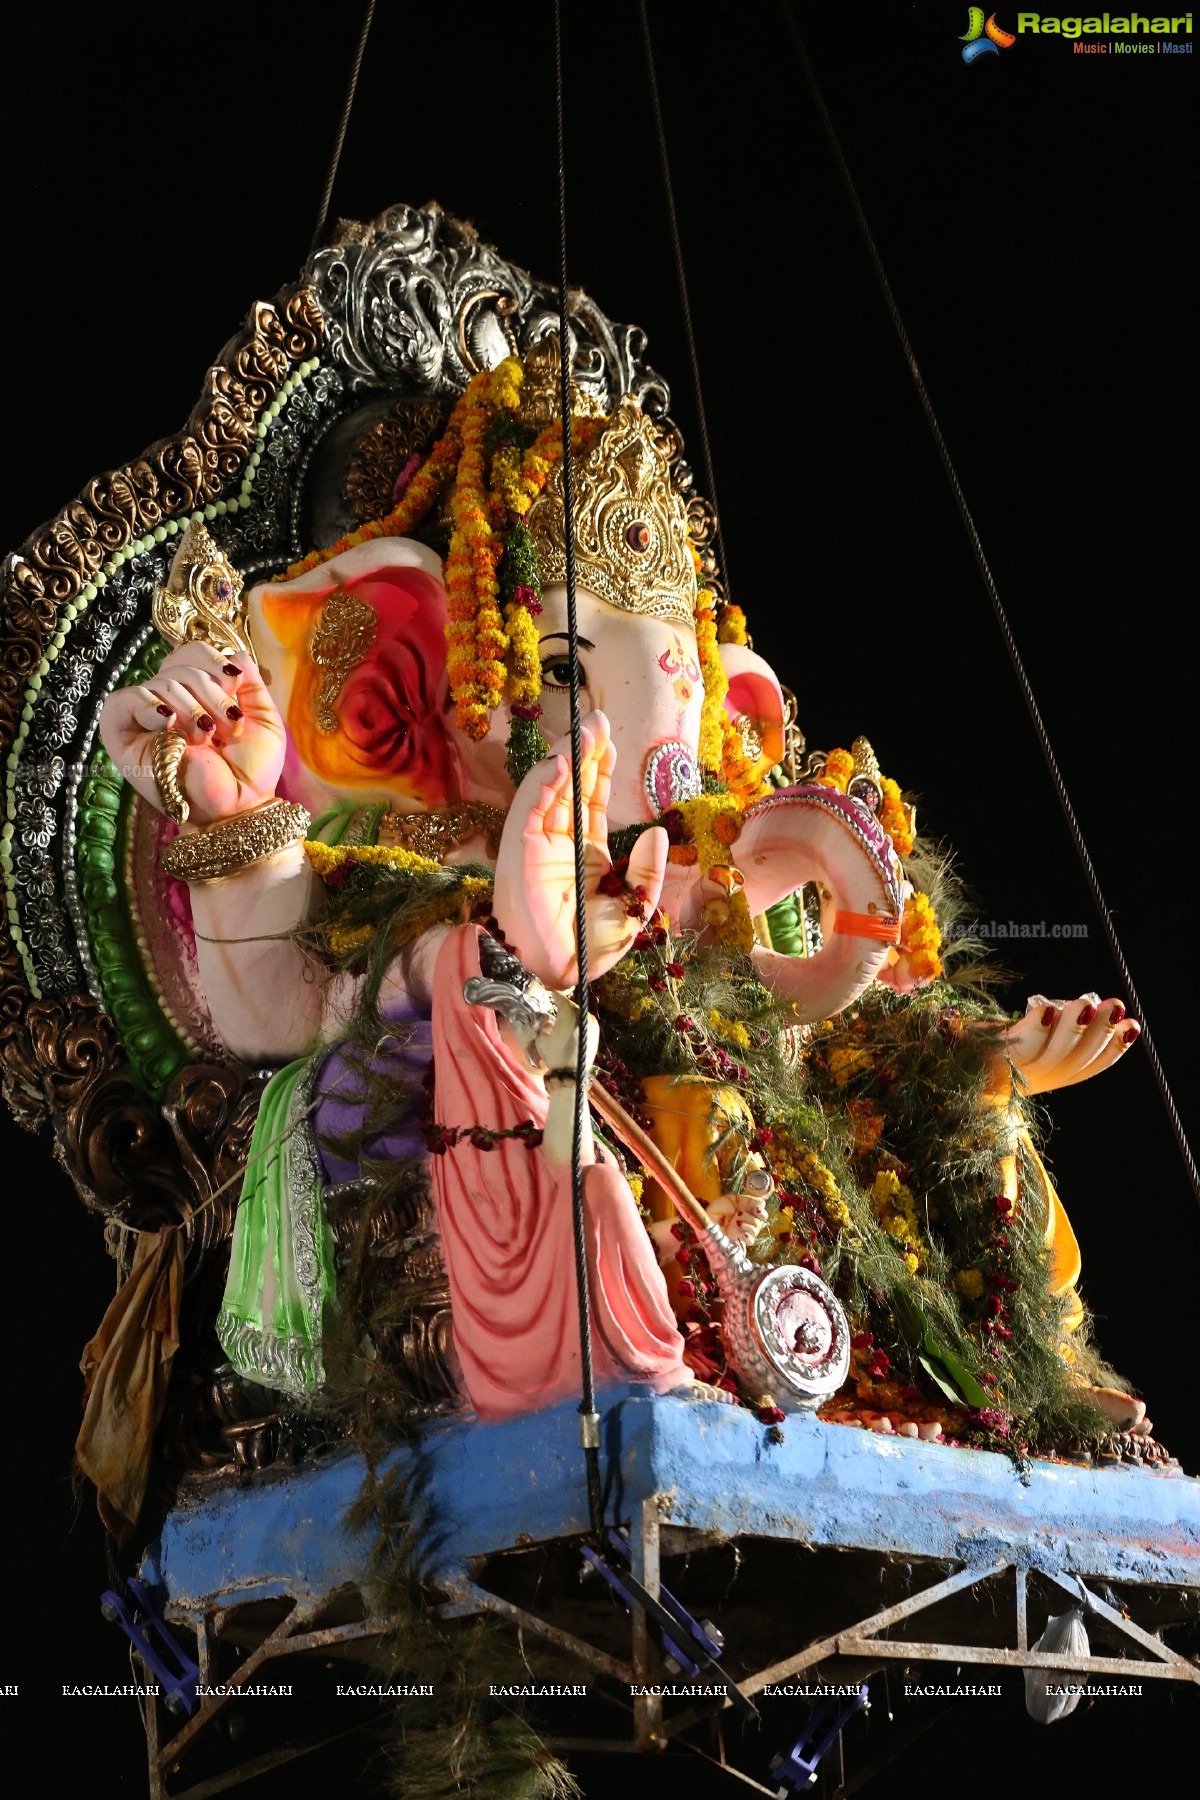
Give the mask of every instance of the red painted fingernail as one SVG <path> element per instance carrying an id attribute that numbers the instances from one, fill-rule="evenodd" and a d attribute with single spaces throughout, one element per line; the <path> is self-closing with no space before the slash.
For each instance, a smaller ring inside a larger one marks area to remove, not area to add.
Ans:
<path id="1" fill-rule="evenodd" d="M 1140 1034 L 1140 1026 L 1136 1024 L 1132 1024 L 1122 1035 L 1122 1042 L 1126 1045 L 1131 1045 L 1137 1038 Z"/>
<path id="2" fill-rule="evenodd" d="M 1098 1009 L 1095 1005 L 1088 1004 L 1079 1015 L 1078 1023 L 1080 1027 L 1090 1025 L 1096 1017 Z"/>
<path id="3" fill-rule="evenodd" d="M 203 731 L 207 732 L 212 731 L 215 727 L 215 720 L 208 713 L 203 713 L 197 717 L 196 722 L 197 727 Z"/>
<path id="4" fill-rule="evenodd" d="M 1109 1017 L 1109 1025 L 1114 1027 L 1122 1021 L 1126 1015 L 1126 1008 L 1120 1003 L 1116 1003 Z"/>
<path id="5" fill-rule="evenodd" d="M 161 715 L 168 718 L 173 717 L 173 709 L 168 706 L 164 703 L 159 703 L 155 710 Z"/>
<path id="6" fill-rule="evenodd" d="M 239 676 L 242 672 L 239 666 L 229 662 L 223 663 L 223 671 L 226 675 L 233 676 Z"/>
<path id="7" fill-rule="evenodd" d="M 1041 1023 L 1043 1027 L 1048 1027 L 1052 1025 L 1057 1015 L 1056 1009 L 1052 1006 L 1045 1007 L 1041 1016 Z"/>
<path id="8" fill-rule="evenodd" d="M 241 720 L 243 716 L 242 709 L 236 705 L 231 705 L 226 710 L 226 715 L 228 719 L 235 722 Z"/>

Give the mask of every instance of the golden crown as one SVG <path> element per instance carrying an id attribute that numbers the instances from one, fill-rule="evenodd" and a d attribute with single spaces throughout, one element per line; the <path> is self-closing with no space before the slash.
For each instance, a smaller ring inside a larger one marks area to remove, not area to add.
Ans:
<path id="1" fill-rule="evenodd" d="M 574 467 L 575 562 L 579 583 L 617 609 L 694 626 L 697 590 L 695 569 L 687 539 L 686 502 L 671 482 L 670 442 L 629 393 L 623 397 L 594 446 Z M 565 515 L 561 464 L 557 464 L 544 492 L 531 507 L 526 523 L 538 549 L 543 585 L 566 579 Z"/>

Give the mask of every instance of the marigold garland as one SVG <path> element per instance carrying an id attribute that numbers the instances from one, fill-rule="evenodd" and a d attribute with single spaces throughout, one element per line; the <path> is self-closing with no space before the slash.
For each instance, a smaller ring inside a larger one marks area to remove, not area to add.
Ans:
<path id="1" fill-rule="evenodd" d="M 718 636 L 714 596 L 709 590 L 701 590 L 697 596 L 696 631 L 698 657 L 703 683 L 703 697 L 698 750 L 701 767 L 715 775 L 721 775 L 723 742 L 722 722 L 724 718 L 728 683 L 718 649 Z"/>
<path id="2" fill-rule="evenodd" d="M 897 855 L 902 858 L 910 855 L 914 847 L 913 815 L 912 809 L 904 804 L 898 784 L 888 777 L 881 777 L 881 784 L 883 796 L 879 817 L 880 826 L 891 839 Z"/>
<path id="3" fill-rule="evenodd" d="M 745 615 L 742 607 L 727 602 L 719 610 L 717 634 L 719 643 L 745 646 L 748 642 L 748 633 Z"/>
<path id="4" fill-rule="evenodd" d="M 305 841 L 305 852 L 314 870 L 324 881 L 344 869 L 358 865 L 385 866 L 410 873 L 431 873 L 441 868 L 438 862 L 400 846 L 378 845 L 330 845 L 318 840 Z"/>
<path id="5" fill-rule="evenodd" d="M 854 758 L 849 751 L 839 748 L 828 752 L 823 773 L 816 778 L 819 785 L 826 786 L 843 793 L 847 791 L 848 784 L 855 771 Z"/>
<path id="6" fill-rule="evenodd" d="M 897 960 L 903 963 L 908 980 L 921 984 L 937 979 L 942 973 L 943 966 L 940 958 L 941 934 L 928 895 L 917 891 L 905 901 L 901 940 Z"/>
<path id="7" fill-rule="evenodd" d="M 376 845 L 332 845 L 310 839 L 304 846 L 313 870 L 336 891 L 357 868 L 387 868 L 404 875 L 418 876 L 441 873 L 440 863 L 400 846 Z M 465 922 L 492 895 L 493 883 L 488 877 L 463 874 L 449 890 L 432 895 L 425 904 L 408 913 L 402 935 L 393 933 L 388 943 L 392 956 L 435 926 L 448 921 Z M 370 922 L 354 923 L 334 917 L 324 922 L 325 946 L 335 960 L 342 961 L 358 950 L 367 950 L 376 935 L 377 925 Z"/>
<path id="8" fill-rule="evenodd" d="M 719 870 L 732 870 L 734 866 L 729 852 L 741 828 L 741 802 L 734 793 L 704 794 L 678 804 L 676 809 L 693 844 L 702 875 L 707 877 Z M 705 906 L 705 917 L 717 941 L 748 954 L 757 940 L 746 897 L 740 886 L 730 886 L 724 898 L 711 899 Z"/>
<path id="9" fill-rule="evenodd" d="M 766 1153 L 777 1183 L 782 1190 L 807 1189 L 815 1195 L 826 1219 L 838 1231 L 847 1229 L 851 1223 L 851 1215 L 834 1176 L 817 1152 L 784 1127 L 774 1124 L 770 1133 Z"/>
<path id="10" fill-rule="evenodd" d="M 869 1197 L 874 1214 L 882 1228 L 900 1248 L 904 1263 L 910 1274 L 916 1274 L 928 1252 L 923 1242 L 917 1218 L 915 1201 L 911 1190 L 892 1169 L 882 1169 L 876 1173 Z"/>
<path id="11" fill-rule="evenodd" d="M 721 775 L 728 789 L 745 807 L 769 792 L 769 785 L 756 774 L 754 766 L 746 756 L 739 729 L 726 710 L 721 719 L 722 739 L 721 762 Z"/>
<path id="12" fill-rule="evenodd" d="M 490 374 L 485 382 L 478 377 L 469 384 L 461 429 L 462 447 L 452 498 L 454 528 L 445 564 L 449 619 L 446 632 L 449 650 L 447 659 L 458 727 L 476 742 L 487 734 L 490 714 L 503 698 L 506 676 L 504 659 L 509 646 L 498 606 L 499 586 L 497 571 L 502 548 L 492 529 L 490 496 L 487 485 L 487 435 L 496 415 L 494 377 Z"/>
<path id="13" fill-rule="evenodd" d="M 752 1045 L 752 1040 L 746 1026 L 739 1021 L 729 1019 L 714 1008 L 707 1013 L 707 1023 L 709 1031 L 715 1036 L 742 1049 L 749 1049 Z"/>

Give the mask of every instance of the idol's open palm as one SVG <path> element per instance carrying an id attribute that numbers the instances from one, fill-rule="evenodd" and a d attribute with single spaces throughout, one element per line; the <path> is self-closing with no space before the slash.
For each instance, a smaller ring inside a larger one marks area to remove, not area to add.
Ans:
<path id="1" fill-rule="evenodd" d="M 565 738 L 524 778 L 506 820 L 496 866 L 495 915 L 523 961 L 552 989 L 563 992 L 577 983 L 575 869 L 570 742 Z M 608 802 L 616 756 L 606 715 L 592 711 L 582 723 L 580 772 L 584 834 L 584 883 L 589 976 L 596 978 L 614 966 L 626 953 L 660 896 L 668 848 L 666 833 L 659 827 L 643 832 L 631 850 L 624 892 L 601 891 L 615 886 L 608 846 Z"/>

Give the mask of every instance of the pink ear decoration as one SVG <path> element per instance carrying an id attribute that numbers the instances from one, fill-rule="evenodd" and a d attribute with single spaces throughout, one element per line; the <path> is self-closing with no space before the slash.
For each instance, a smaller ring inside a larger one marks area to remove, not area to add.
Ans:
<path id="1" fill-rule="evenodd" d="M 770 665 L 744 644 L 720 644 L 719 651 L 728 682 L 724 711 L 732 721 L 747 723 L 761 742 L 760 767 L 769 768 L 781 760 L 784 753 L 784 724 L 786 709 L 781 686 Z"/>

